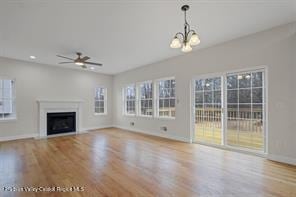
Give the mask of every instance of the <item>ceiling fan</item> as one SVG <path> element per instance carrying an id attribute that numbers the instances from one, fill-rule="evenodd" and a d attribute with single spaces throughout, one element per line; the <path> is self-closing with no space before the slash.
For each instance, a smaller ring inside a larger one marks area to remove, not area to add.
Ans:
<path id="1" fill-rule="evenodd" d="M 75 59 L 59 55 L 56 56 L 62 58 L 69 60 L 70 60 L 72 61 L 64 62 L 59 62 L 59 64 L 66 64 L 75 63 L 75 64 L 80 66 L 85 69 L 87 68 L 86 63 L 87 65 L 102 66 L 102 64 L 100 63 L 90 62 L 86 61 L 90 59 L 90 57 L 86 56 L 82 57 L 82 53 L 78 52 L 76 54 L 78 57 Z M 94 67 L 90 67 L 93 68 L 94 70 Z"/>

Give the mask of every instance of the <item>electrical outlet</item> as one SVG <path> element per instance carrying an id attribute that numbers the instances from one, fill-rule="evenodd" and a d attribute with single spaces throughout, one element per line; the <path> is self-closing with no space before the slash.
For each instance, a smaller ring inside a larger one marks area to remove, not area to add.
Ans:
<path id="1" fill-rule="evenodd" d="M 136 124 L 134 122 L 130 122 L 130 125 L 133 126 Z"/>
<path id="2" fill-rule="evenodd" d="M 167 127 L 165 126 L 161 127 L 160 128 L 160 129 L 166 132 L 167 131 Z"/>

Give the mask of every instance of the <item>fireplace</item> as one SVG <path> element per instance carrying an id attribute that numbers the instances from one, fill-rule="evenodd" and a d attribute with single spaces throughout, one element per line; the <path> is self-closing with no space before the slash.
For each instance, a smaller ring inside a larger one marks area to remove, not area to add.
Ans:
<path id="1" fill-rule="evenodd" d="M 47 135 L 64 134 L 62 133 L 76 132 L 76 112 L 56 112 L 54 113 L 47 113 Z"/>

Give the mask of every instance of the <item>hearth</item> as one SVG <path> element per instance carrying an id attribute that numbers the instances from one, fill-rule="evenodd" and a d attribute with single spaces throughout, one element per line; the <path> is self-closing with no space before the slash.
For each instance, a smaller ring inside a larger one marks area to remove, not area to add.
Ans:
<path id="1" fill-rule="evenodd" d="M 64 133 L 75 132 L 76 130 L 76 112 L 57 112 L 53 113 L 47 113 L 47 135 L 63 134 Z"/>

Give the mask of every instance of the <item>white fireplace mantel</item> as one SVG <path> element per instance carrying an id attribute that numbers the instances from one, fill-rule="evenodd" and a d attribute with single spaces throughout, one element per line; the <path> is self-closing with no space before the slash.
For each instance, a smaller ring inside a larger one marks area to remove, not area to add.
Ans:
<path id="1" fill-rule="evenodd" d="M 47 113 L 66 112 L 76 112 L 76 133 L 78 134 L 81 129 L 81 123 L 80 125 L 81 119 L 81 105 L 82 101 L 80 100 L 37 100 L 39 109 L 39 137 L 42 138 L 46 138 L 47 136 Z"/>

